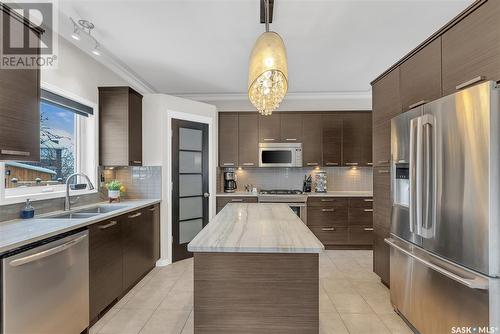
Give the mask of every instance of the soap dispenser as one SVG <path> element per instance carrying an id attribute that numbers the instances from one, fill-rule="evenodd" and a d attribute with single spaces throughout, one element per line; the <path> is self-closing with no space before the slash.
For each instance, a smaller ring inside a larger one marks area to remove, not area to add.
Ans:
<path id="1" fill-rule="evenodd" d="M 35 210 L 34 209 L 29 199 L 27 199 L 25 205 L 21 211 L 21 218 L 24 219 L 30 219 L 34 217 Z"/>

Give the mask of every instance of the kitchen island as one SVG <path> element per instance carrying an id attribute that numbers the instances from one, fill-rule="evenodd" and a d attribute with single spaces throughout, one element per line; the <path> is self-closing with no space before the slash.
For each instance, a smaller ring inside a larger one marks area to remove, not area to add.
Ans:
<path id="1" fill-rule="evenodd" d="M 227 205 L 188 245 L 188 250 L 194 253 L 194 320 L 195 334 L 216 333 L 319 333 L 319 254 L 324 248 L 322 244 L 286 204 L 243 203 Z"/>

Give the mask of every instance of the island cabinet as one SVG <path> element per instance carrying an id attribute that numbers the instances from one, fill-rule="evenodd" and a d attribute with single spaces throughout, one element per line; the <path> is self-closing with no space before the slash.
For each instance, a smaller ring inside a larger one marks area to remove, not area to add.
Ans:
<path id="1" fill-rule="evenodd" d="M 239 146 L 238 136 L 239 122 L 237 113 L 219 113 L 219 167 L 238 167 L 238 152 Z"/>
<path id="2" fill-rule="evenodd" d="M 362 249 L 370 249 L 373 242 L 373 213 L 372 198 L 350 198 L 328 197 L 309 197 L 307 204 L 307 224 L 310 229 L 327 248 L 333 249 L 337 248 Z"/>
<path id="3" fill-rule="evenodd" d="M 217 196 L 216 201 L 216 207 L 217 211 L 215 212 L 219 213 L 228 203 L 257 203 L 258 201 L 258 197 L 256 196 Z"/>
<path id="4" fill-rule="evenodd" d="M 89 226 L 89 265 L 90 319 L 94 323 L 105 311 L 112 304 L 124 295 L 131 288 L 148 272 L 153 268 L 160 255 L 159 236 L 159 205 L 154 205 Z"/>
<path id="5" fill-rule="evenodd" d="M 442 74 L 443 94 L 447 95 L 456 91 L 459 85 L 475 78 L 481 77 L 487 80 L 500 81 L 500 2 L 495 0 L 490 0 L 485 2 L 472 12 L 452 27 L 442 35 Z"/>
<path id="6" fill-rule="evenodd" d="M 323 164 L 322 149 L 322 131 L 318 131 L 323 127 L 322 115 L 316 114 L 308 114 L 304 113 L 302 117 L 302 121 L 303 123 L 302 127 L 303 131 L 302 135 L 303 151 L 303 167 L 314 166 L 320 166 Z"/>
<path id="7" fill-rule="evenodd" d="M 142 166 L 142 95 L 129 87 L 99 87 L 99 157 L 100 165 L 105 166 Z"/>
<path id="8" fill-rule="evenodd" d="M 36 162 L 40 160 L 40 114 L 39 110 L 40 98 L 40 69 L 22 69 L 18 68 L 8 69 L 2 68 L 0 74 L 0 160 L 31 161 Z M 5 4 L 0 4 L 0 10 L 2 17 L 2 21 L 10 24 L 10 36 L 23 36 L 27 32 L 24 40 L 34 40 L 39 41 L 42 30 L 34 27 L 25 19 L 8 8 Z"/>
<path id="9" fill-rule="evenodd" d="M 198 334 L 271 333 L 288 333 L 319 334 L 319 253 L 325 248 L 285 203 L 242 203 L 229 206 L 214 218 L 188 245 L 188 250 L 194 253 L 194 332 Z"/>

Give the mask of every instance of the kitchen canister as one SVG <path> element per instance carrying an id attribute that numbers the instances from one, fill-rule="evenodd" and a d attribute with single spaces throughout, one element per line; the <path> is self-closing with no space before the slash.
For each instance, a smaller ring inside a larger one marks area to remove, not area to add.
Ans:
<path id="1" fill-rule="evenodd" d="M 327 173 L 324 171 L 317 171 L 315 174 L 315 192 L 320 193 L 326 193 L 327 191 Z"/>

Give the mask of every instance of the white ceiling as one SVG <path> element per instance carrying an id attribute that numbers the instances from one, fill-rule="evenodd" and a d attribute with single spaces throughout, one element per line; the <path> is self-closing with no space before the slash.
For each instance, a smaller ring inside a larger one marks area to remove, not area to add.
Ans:
<path id="1" fill-rule="evenodd" d="M 59 1 L 60 9 L 64 16 L 90 20 L 97 26 L 93 34 L 109 52 L 157 92 L 193 97 L 204 96 L 207 100 L 245 93 L 247 88 L 247 70 L 249 54 L 256 38 L 265 28 L 258 22 L 259 10 L 259 0 L 100 1 L 80 1 Z M 369 82 L 469 5 L 474 0 L 442 0 L 430 1 L 416 0 L 368 1 L 304 0 L 275 0 L 275 16 L 270 28 L 282 36 L 287 48 L 289 72 L 289 93 L 304 96 L 318 94 L 344 96 L 366 95 L 371 91 Z"/>

